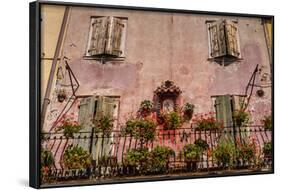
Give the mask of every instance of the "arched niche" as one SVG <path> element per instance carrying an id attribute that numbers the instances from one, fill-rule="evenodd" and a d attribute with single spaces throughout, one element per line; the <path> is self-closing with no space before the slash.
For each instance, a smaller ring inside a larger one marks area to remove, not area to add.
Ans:
<path id="1" fill-rule="evenodd" d="M 162 83 L 161 86 L 157 87 L 155 91 L 154 92 L 154 104 L 158 115 L 160 114 L 161 110 L 166 112 L 173 111 L 177 110 L 179 106 L 178 103 L 179 98 L 182 92 L 180 88 L 179 87 L 175 85 L 173 81 L 167 80 Z"/>

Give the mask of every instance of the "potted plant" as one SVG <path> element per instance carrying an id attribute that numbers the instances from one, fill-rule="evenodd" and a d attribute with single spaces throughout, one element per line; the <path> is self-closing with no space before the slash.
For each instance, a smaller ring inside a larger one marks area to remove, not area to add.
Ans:
<path id="1" fill-rule="evenodd" d="M 263 120 L 262 118 L 262 123 L 265 130 L 267 130 L 271 131 L 272 129 L 272 116 L 270 115 L 266 116 L 264 116 Z"/>
<path id="2" fill-rule="evenodd" d="M 150 164 L 151 168 L 150 170 L 153 172 L 158 173 L 162 173 L 166 171 L 168 171 L 169 160 L 170 156 L 176 155 L 175 154 L 175 153 L 171 148 L 163 146 L 157 146 L 150 152 L 149 157 Z"/>
<path id="3" fill-rule="evenodd" d="M 243 110 L 236 110 L 235 112 L 234 110 L 233 116 L 233 120 L 236 127 L 246 127 L 248 125 L 250 118 L 250 114 L 247 112 Z"/>
<path id="4" fill-rule="evenodd" d="M 221 141 L 214 149 L 212 154 L 215 160 L 216 160 L 219 167 L 223 167 L 223 168 L 227 167 L 231 167 L 235 158 L 236 149 L 235 148 L 235 144 L 232 142 Z"/>
<path id="5" fill-rule="evenodd" d="M 188 144 L 183 147 L 184 158 L 186 163 L 187 169 L 187 171 L 191 172 L 192 171 L 196 171 L 197 169 L 197 163 L 198 163 L 200 159 L 200 155 L 202 154 L 202 149 L 198 146 L 195 144 Z"/>
<path id="6" fill-rule="evenodd" d="M 223 128 L 223 123 L 216 120 L 216 119 L 212 113 L 208 113 L 210 114 L 204 114 L 195 116 L 195 117 L 193 121 L 195 125 L 195 129 L 198 130 L 219 130 Z"/>
<path id="7" fill-rule="evenodd" d="M 129 134 L 136 138 L 141 140 L 141 142 L 145 142 L 154 140 L 155 136 L 156 126 L 155 122 L 148 118 L 131 118 L 126 122 L 124 130 L 125 134 Z"/>
<path id="8" fill-rule="evenodd" d="M 98 132 L 102 132 L 104 134 L 109 135 L 112 131 L 114 124 L 113 125 L 114 120 L 111 116 L 102 114 L 102 115 L 94 120 L 95 128 L 97 131 Z"/>
<path id="9" fill-rule="evenodd" d="M 162 113 L 163 122 L 164 126 L 163 124 L 165 130 L 173 130 L 178 128 L 182 126 L 183 122 L 183 120 L 181 116 L 178 112 L 172 111 L 167 113 Z"/>
<path id="10" fill-rule="evenodd" d="M 194 144 L 202 150 L 200 151 L 206 151 L 209 147 L 208 143 L 204 140 L 200 138 L 196 140 L 195 140 Z"/>
<path id="11" fill-rule="evenodd" d="M 256 158 L 257 146 L 254 140 L 245 139 L 241 142 L 242 141 L 236 141 L 236 158 L 238 161 L 242 161 L 243 165 L 248 167 L 252 163 L 256 160 Z"/>
<path id="12" fill-rule="evenodd" d="M 139 112 L 142 117 L 146 117 L 150 115 L 152 111 L 153 107 L 153 103 L 149 100 L 145 100 L 143 101 L 142 101 L 140 105 Z"/>
<path id="13" fill-rule="evenodd" d="M 67 147 L 63 155 L 63 163 L 66 168 L 71 169 L 85 169 L 91 167 L 91 156 L 89 152 L 85 150 L 81 147 L 77 145 L 75 146 L 71 145 Z"/>
<path id="14" fill-rule="evenodd" d="M 41 167 L 41 177 L 43 182 L 48 181 L 49 181 L 50 174 L 51 172 L 51 168 L 54 164 L 54 158 L 52 152 L 48 150 L 42 149 L 41 152 L 41 163 L 40 161 Z"/>
<path id="15" fill-rule="evenodd" d="M 78 124 L 78 122 L 73 120 L 75 119 L 72 117 L 71 117 L 64 115 L 59 123 L 59 125 L 57 129 L 55 130 L 56 132 L 63 131 L 64 136 L 66 136 L 68 138 L 74 138 L 74 133 L 75 133 L 79 132 L 82 128 L 82 126 Z"/>
<path id="16" fill-rule="evenodd" d="M 268 160 L 271 160 L 272 158 L 272 143 L 270 142 L 265 142 L 262 151 L 263 149 L 264 158 Z"/>
<path id="17" fill-rule="evenodd" d="M 148 158 L 149 153 L 148 148 L 138 148 L 130 150 L 125 154 L 124 163 L 124 173 L 132 175 L 137 174 L 138 172 L 142 173 L 146 173 L 148 171 L 149 165 L 147 158 Z"/>
<path id="18" fill-rule="evenodd" d="M 189 121 L 192 117 L 194 110 L 195 106 L 194 105 L 190 103 L 186 103 L 183 108 L 183 112 L 184 118 L 186 121 Z"/>

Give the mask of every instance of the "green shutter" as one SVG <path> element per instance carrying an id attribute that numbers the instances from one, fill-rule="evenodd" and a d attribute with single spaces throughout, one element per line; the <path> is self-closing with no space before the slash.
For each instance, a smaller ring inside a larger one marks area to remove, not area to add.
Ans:
<path id="1" fill-rule="evenodd" d="M 232 97 L 229 95 L 224 95 L 222 96 L 218 96 L 215 101 L 216 115 L 218 121 L 223 121 L 224 127 L 231 127 L 232 125 Z"/>
<path id="2" fill-rule="evenodd" d="M 94 97 L 89 97 L 81 99 L 79 107 L 78 119 L 78 123 L 83 126 L 83 129 L 81 130 L 85 131 L 90 132 L 93 125 L 93 116 L 95 109 L 95 102 L 96 98 Z"/>
<path id="3" fill-rule="evenodd" d="M 95 97 L 87 97 L 80 100 L 78 115 L 78 122 L 83 128 L 79 131 L 82 132 L 87 132 L 87 134 L 83 133 L 80 133 L 74 134 L 74 142 L 73 140 L 74 145 L 78 145 L 77 144 L 87 151 L 89 151 L 90 145 L 90 137 L 89 133 L 91 132 L 93 125 L 93 116 L 95 109 Z M 84 138 L 84 136 L 87 136 L 87 138 Z"/>
<path id="4" fill-rule="evenodd" d="M 124 24 L 123 24 L 121 19 L 111 17 L 110 16 L 108 24 L 109 22 L 108 28 L 106 50 L 105 50 L 107 54 L 113 55 L 118 57 L 119 56 L 122 54 L 121 47 L 122 34 L 123 32 Z"/>
<path id="5" fill-rule="evenodd" d="M 235 23 L 231 21 L 225 21 L 225 28 L 226 40 L 227 50 L 227 54 L 235 57 L 239 57 L 239 52 L 238 48 L 237 35 L 238 34 L 237 27 Z"/>
<path id="6" fill-rule="evenodd" d="M 111 135 L 110 135 L 109 139 L 107 135 L 103 135 L 101 132 L 98 132 L 94 134 L 94 138 L 92 148 L 93 158 L 98 164 L 98 160 L 102 157 L 105 156 L 109 156 L 111 155 L 112 147 L 112 139 Z M 114 112 L 116 107 L 116 98 L 100 96 L 100 97 L 97 98 L 97 108 L 96 115 L 95 119 L 99 119 L 101 117 L 105 115 L 112 117 L 113 117 Z"/>
<path id="7" fill-rule="evenodd" d="M 90 55 L 97 55 L 104 54 L 105 46 L 106 42 L 106 38 L 108 21 L 108 17 L 103 17 L 99 18 L 94 18 L 94 20 L 92 24 L 92 29 L 91 40 L 90 49 L 88 50 Z"/>

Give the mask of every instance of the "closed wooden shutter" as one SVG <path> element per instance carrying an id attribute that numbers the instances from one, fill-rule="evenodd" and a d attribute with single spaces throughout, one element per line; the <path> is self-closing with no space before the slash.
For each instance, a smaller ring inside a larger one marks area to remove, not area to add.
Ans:
<path id="1" fill-rule="evenodd" d="M 216 21 L 218 22 L 213 22 L 209 24 L 209 29 L 210 45 L 211 51 L 210 53 L 211 57 L 215 57 L 213 58 L 224 56 L 226 53 L 225 33 L 224 32 L 224 24 L 220 22 Z"/>
<path id="2" fill-rule="evenodd" d="M 231 21 L 224 21 L 225 29 L 226 38 L 227 50 L 227 54 L 235 57 L 239 57 L 238 43 L 237 40 L 238 34 L 237 27 L 235 23 Z"/>
<path id="3" fill-rule="evenodd" d="M 216 116 L 218 121 L 222 121 L 224 125 L 224 127 L 232 127 L 233 122 L 232 121 L 232 97 L 229 95 L 224 95 L 222 96 L 218 96 L 215 101 Z"/>
<path id="4" fill-rule="evenodd" d="M 89 50 L 88 50 L 90 55 L 97 55 L 104 54 L 106 41 L 107 33 L 108 21 L 108 17 L 103 17 L 99 18 L 95 18 L 92 24 L 92 29 L 91 42 Z"/>
<path id="5" fill-rule="evenodd" d="M 106 135 L 108 134 L 102 134 L 101 132 L 97 132 L 94 136 L 94 139 L 92 147 L 93 159 L 98 163 L 100 158 L 104 156 L 108 156 L 112 155 L 114 147 L 113 146 L 113 141 L 112 134 Z M 114 118 L 116 111 L 118 102 L 117 98 L 101 96 L 97 98 L 97 108 L 96 115 L 95 119 L 99 119 L 103 116 L 109 116 L 114 119 L 117 119 L 115 118 Z"/>
<path id="6" fill-rule="evenodd" d="M 80 100 L 78 115 L 78 122 L 83 128 L 79 131 L 82 132 L 87 132 L 85 133 L 78 133 L 74 134 L 74 138 L 73 143 L 74 145 L 78 145 L 84 149 L 85 150 L 90 151 L 90 143 L 91 145 L 90 132 L 92 131 L 93 123 L 93 116 L 95 112 L 95 109 L 96 97 L 87 97 Z M 86 136 L 87 136 L 87 138 L 83 138 Z"/>
<path id="7" fill-rule="evenodd" d="M 83 126 L 83 131 L 91 131 L 91 129 L 93 125 L 93 116 L 95 111 L 95 107 L 96 99 L 95 97 L 89 97 L 81 99 L 79 107 L 78 118 L 78 123 Z"/>
<path id="8" fill-rule="evenodd" d="M 122 54 L 121 45 L 123 31 L 124 25 L 122 22 L 122 20 L 117 18 L 111 17 L 109 17 L 108 24 L 109 22 L 107 38 L 106 51 L 105 50 L 106 54 L 108 54 L 113 55 L 118 57 Z"/>

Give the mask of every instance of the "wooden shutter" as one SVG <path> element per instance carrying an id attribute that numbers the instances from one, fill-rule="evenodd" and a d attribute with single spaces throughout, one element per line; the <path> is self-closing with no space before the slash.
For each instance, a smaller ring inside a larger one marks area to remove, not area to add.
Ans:
<path id="1" fill-rule="evenodd" d="M 93 115 L 95 111 L 95 103 L 96 98 L 94 97 L 89 97 L 81 99 L 79 107 L 78 119 L 78 123 L 83 126 L 83 131 L 91 131 L 93 120 Z"/>
<path id="2" fill-rule="evenodd" d="M 90 55 L 97 55 L 104 54 L 106 41 L 107 31 L 108 21 L 108 17 L 102 17 L 100 18 L 94 18 L 94 20 L 92 24 L 92 29 L 91 42 L 89 50 L 88 50 Z"/>
<path id="3" fill-rule="evenodd" d="M 225 29 L 226 40 L 227 48 L 227 54 L 235 57 L 239 57 L 238 43 L 237 40 L 238 35 L 237 26 L 234 22 L 230 21 L 224 21 Z"/>
<path id="4" fill-rule="evenodd" d="M 214 58 L 223 56 L 226 54 L 225 37 L 224 31 L 224 27 L 223 23 L 219 22 L 212 22 L 209 26 L 210 47 L 211 49 L 210 53 L 211 57 L 215 57 Z"/>
<path id="5" fill-rule="evenodd" d="M 215 101 L 216 116 L 218 121 L 223 121 L 224 125 L 224 127 L 231 127 L 232 125 L 232 99 L 230 95 L 225 95 L 221 96 L 218 96 Z"/>
<path id="6" fill-rule="evenodd" d="M 114 148 L 112 144 L 113 140 L 111 136 L 108 138 L 109 137 L 99 132 L 94 135 L 95 136 L 92 147 L 93 159 L 98 163 L 100 158 L 104 156 L 108 156 L 112 155 L 113 151 L 113 147 Z M 101 96 L 97 98 L 97 108 L 95 120 L 105 115 L 109 116 L 113 118 L 114 116 L 114 112 L 116 111 L 118 102 L 115 98 Z"/>
<path id="7" fill-rule="evenodd" d="M 232 100 L 233 102 L 233 109 L 236 110 L 240 110 L 244 108 L 243 101 L 244 103 L 245 97 L 234 95 Z"/>
<path id="8" fill-rule="evenodd" d="M 107 37 L 106 52 L 108 54 L 119 57 L 122 53 L 121 46 L 122 37 L 124 25 L 122 22 L 122 20 L 117 18 L 111 17 L 109 17 L 109 22 L 108 20 L 109 25 L 108 29 L 109 31 L 107 35 L 108 35 Z"/>

